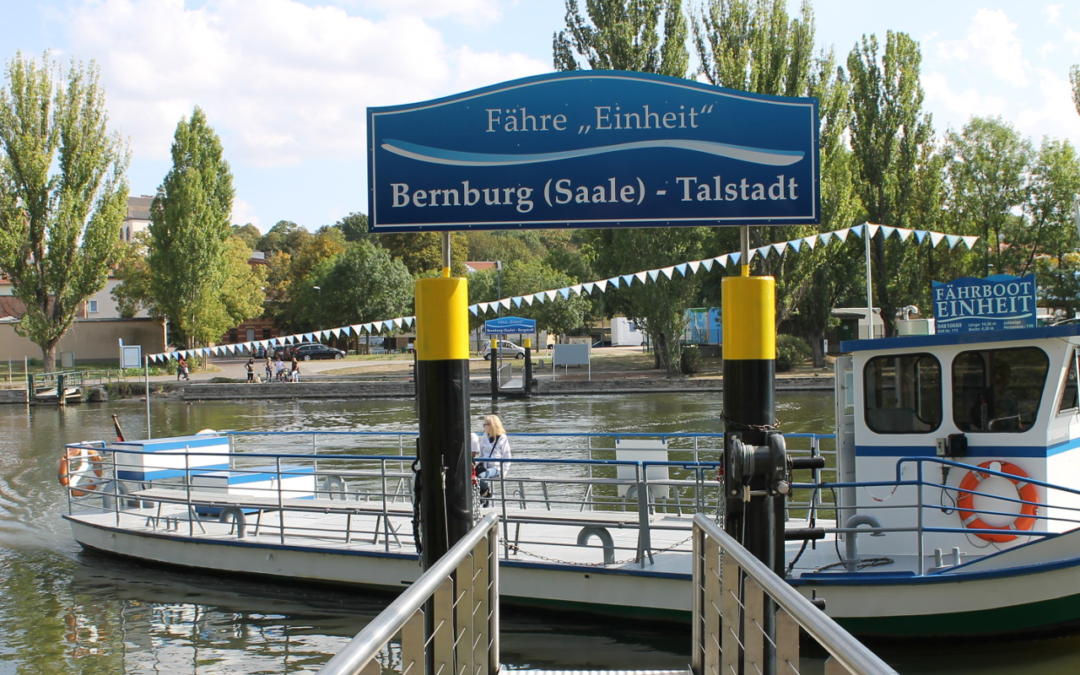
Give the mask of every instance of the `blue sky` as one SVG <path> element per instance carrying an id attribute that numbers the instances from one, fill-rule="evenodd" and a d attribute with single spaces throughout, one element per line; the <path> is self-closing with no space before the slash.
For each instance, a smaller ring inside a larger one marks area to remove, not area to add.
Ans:
<path id="1" fill-rule="evenodd" d="M 112 127 L 131 142 L 132 162 L 128 175 L 132 194 L 153 194 L 169 167 L 169 149 L 176 122 L 198 104 L 221 135 L 237 188 L 233 222 L 254 223 L 264 231 L 280 220 L 291 220 L 313 230 L 351 212 L 366 211 L 365 108 L 429 99 L 510 79 L 551 71 L 551 35 L 563 26 L 564 0 L 342 0 L 335 2 L 279 0 L 43 0 L 0 0 L 0 54 L 6 62 L 18 50 L 37 56 L 50 48 L 59 58 L 95 59 L 102 69 Z M 1080 147 L 1080 117 L 1073 107 L 1068 81 L 1068 66 L 1080 62 L 1080 3 L 943 0 L 908 0 L 904 3 L 845 0 L 815 0 L 818 47 L 833 46 L 841 62 L 863 34 L 877 34 L 882 44 L 887 30 L 905 31 L 922 44 L 925 105 L 939 133 L 960 127 L 973 115 L 998 115 L 1037 143 L 1045 136 L 1067 139 Z M 692 8 L 702 0 L 684 0 Z"/>

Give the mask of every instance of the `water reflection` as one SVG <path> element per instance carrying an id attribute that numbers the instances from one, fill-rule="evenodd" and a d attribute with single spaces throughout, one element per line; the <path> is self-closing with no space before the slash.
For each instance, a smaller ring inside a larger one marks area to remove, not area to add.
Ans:
<path id="1" fill-rule="evenodd" d="M 55 479 L 59 450 L 65 442 L 112 438 L 112 413 L 131 437 L 145 437 L 145 405 L 138 400 L 66 408 L 0 406 L 0 674 L 144 674 L 313 673 L 389 601 L 385 596 L 208 575 L 152 567 L 80 552 L 61 516 L 67 499 Z M 689 628 L 637 622 L 626 626 L 587 617 L 553 617 L 506 608 L 503 613 L 502 656 L 507 668 L 679 669 L 687 665 Z M 512 432 L 621 431 L 720 431 L 720 395 L 656 394 L 501 401 L 473 400 L 474 424 L 485 414 L 498 412 Z M 352 429 L 415 430 L 416 415 L 412 400 L 332 401 L 256 401 L 199 403 L 153 402 L 153 436 L 186 434 L 205 428 L 247 430 Z M 1080 671 L 1080 638 L 1009 643 L 884 645 L 878 651 L 905 675 L 970 672 L 1062 675 Z M 823 431 L 832 426 L 832 396 L 818 392 L 778 396 L 777 413 L 785 431 Z M 805 664 L 810 672 L 820 672 L 820 662 Z"/>

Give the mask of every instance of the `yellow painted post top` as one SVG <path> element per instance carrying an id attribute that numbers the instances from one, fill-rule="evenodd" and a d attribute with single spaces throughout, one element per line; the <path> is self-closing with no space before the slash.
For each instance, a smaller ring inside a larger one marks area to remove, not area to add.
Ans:
<path id="1" fill-rule="evenodd" d="M 532 342 L 531 338 L 524 338 L 523 341 L 523 347 L 529 350 L 532 346 Z"/>
<path id="2" fill-rule="evenodd" d="M 496 338 L 490 338 L 489 345 L 492 350 L 496 349 L 498 345 L 498 339 Z"/>
<path id="3" fill-rule="evenodd" d="M 722 279 L 722 308 L 723 355 L 725 360 L 776 360 L 775 314 L 775 280 L 771 277 L 733 277 Z"/>
<path id="4" fill-rule="evenodd" d="M 449 360 L 467 360 L 469 356 L 468 326 L 469 322 L 467 280 L 463 278 L 438 277 L 418 280 L 415 285 L 416 311 L 416 347 L 418 360 L 428 361 Z"/>

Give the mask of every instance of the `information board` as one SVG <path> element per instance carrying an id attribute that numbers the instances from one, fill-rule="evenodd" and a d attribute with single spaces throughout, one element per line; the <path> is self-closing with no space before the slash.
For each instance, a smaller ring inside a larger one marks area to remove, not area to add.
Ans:
<path id="1" fill-rule="evenodd" d="M 946 283 L 933 282 L 935 329 L 938 334 L 973 332 L 1036 327 L 1036 288 L 1034 274 L 1022 278 L 1008 275 L 995 275 L 983 279 L 966 277 Z"/>
<path id="2" fill-rule="evenodd" d="M 484 326 L 484 332 L 488 334 L 512 334 L 535 333 L 536 329 L 536 324 L 535 320 L 521 317 L 502 317 L 485 321 Z"/>
<path id="3" fill-rule="evenodd" d="M 756 95 L 660 75 L 614 71 L 577 71 L 521 79 L 433 101 L 368 109 L 369 183 L 369 218 L 372 231 L 645 226 L 819 224 L 818 116 L 817 99 Z"/>

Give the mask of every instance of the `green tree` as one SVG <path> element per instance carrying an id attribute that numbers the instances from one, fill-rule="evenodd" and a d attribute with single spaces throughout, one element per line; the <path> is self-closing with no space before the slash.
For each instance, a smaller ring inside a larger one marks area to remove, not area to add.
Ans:
<path id="1" fill-rule="evenodd" d="M 611 314 L 621 314 L 637 322 L 647 333 L 655 350 L 655 366 L 673 376 L 680 373 L 681 344 L 680 340 L 686 324 L 686 310 L 697 297 L 701 281 L 697 275 L 682 277 L 676 274 L 670 279 L 659 273 L 654 282 L 646 283 L 635 282 L 631 287 L 622 286 L 616 290 L 608 290 L 604 302 Z M 591 230 L 588 251 L 593 267 L 606 277 L 668 266 L 702 258 L 706 228 L 671 228 Z"/>
<path id="2" fill-rule="evenodd" d="M 370 239 L 373 235 L 368 232 L 368 219 L 366 215 L 358 212 L 354 212 L 342 218 L 335 225 L 343 232 L 346 241 L 352 242 Z"/>
<path id="3" fill-rule="evenodd" d="M 821 232 L 828 232 L 852 225 L 860 214 L 861 208 L 854 190 L 851 153 L 846 146 L 846 133 L 850 119 L 850 89 L 842 71 L 836 65 L 833 54 L 829 52 L 816 59 L 810 80 L 809 93 L 818 98 L 820 125 L 819 134 L 821 189 Z M 850 295 L 859 284 L 859 267 L 850 263 L 861 256 L 850 244 L 845 246 L 831 245 L 808 250 L 804 248 L 799 254 L 803 283 L 787 285 L 792 291 L 785 300 L 793 310 L 788 316 L 794 327 L 794 332 L 806 339 L 811 348 L 814 366 L 824 367 L 826 362 L 823 344 L 825 332 L 837 323 L 831 312 L 844 297 Z"/>
<path id="4" fill-rule="evenodd" d="M 340 326 L 404 316 L 412 311 L 414 279 L 402 262 L 392 259 L 387 251 L 367 241 L 351 242 L 343 253 L 318 264 L 307 277 L 308 287 L 319 286 L 321 290 L 317 292 L 322 301 L 314 305 L 316 317 L 307 319 L 317 326 Z"/>
<path id="5" fill-rule="evenodd" d="M 309 231 L 293 222 L 283 220 L 276 223 L 262 238 L 259 242 L 257 249 L 271 254 L 286 253 L 293 255 L 313 236 Z"/>
<path id="6" fill-rule="evenodd" d="M 149 232 L 144 230 L 136 233 L 131 242 L 120 242 L 120 251 L 114 275 L 121 282 L 110 293 L 117 303 L 118 311 L 122 317 L 131 318 L 144 308 L 150 315 L 160 319 L 161 315 L 153 301 L 150 268 L 147 261 L 148 251 Z"/>
<path id="7" fill-rule="evenodd" d="M 242 226 L 236 225 L 232 225 L 232 234 L 239 237 L 250 250 L 259 250 L 258 245 L 263 236 L 259 229 L 254 225 L 249 223 Z"/>
<path id="8" fill-rule="evenodd" d="M 536 320 L 538 330 L 557 335 L 572 332 L 584 325 L 584 320 L 590 304 L 587 297 L 570 295 L 567 299 L 557 294 L 554 298 L 541 303 L 534 301 L 532 305 L 522 304 L 520 308 L 513 308 L 508 313 Z M 538 292 L 566 287 L 576 283 L 576 279 L 537 260 L 508 263 L 503 272 L 503 297 L 521 296 Z"/>
<path id="9" fill-rule="evenodd" d="M 1017 232 L 1014 239 L 1027 255 L 1023 265 L 1017 270 L 1017 274 L 1025 274 L 1034 269 L 1039 280 L 1041 303 L 1067 317 L 1074 316 L 1080 309 L 1080 258 L 1076 251 L 1080 243 L 1072 213 L 1073 203 L 1080 191 L 1080 161 L 1073 146 L 1066 140 L 1044 139 L 1036 157 L 1031 176 L 1032 188 L 1030 201 L 1025 210 L 1027 226 Z"/>
<path id="10" fill-rule="evenodd" d="M 676 77 L 686 77 L 688 58 L 686 49 L 687 25 L 679 0 L 594 0 L 587 3 L 588 20 L 582 15 L 575 0 L 566 0 L 566 29 L 554 36 L 554 64 L 558 70 L 576 70 L 583 67 L 649 72 Z M 598 273 L 609 275 L 680 263 L 700 253 L 705 228 L 681 227 L 676 228 L 592 230 L 583 235 L 590 263 Z M 615 311 L 622 309 L 628 317 L 640 320 L 656 348 L 656 367 L 665 369 L 670 377 L 678 375 L 681 350 L 680 336 L 685 322 L 685 310 L 697 295 L 698 283 L 696 279 L 677 278 L 623 289 L 604 301 L 606 308 Z"/>
<path id="11" fill-rule="evenodd" d="M 978 265 L 968 269 L 967 273 L 982 276 L 1014 270 L 1024 257 L 1024 252 L 1005 240 L 1007 231 L 1015 229 L 1021 220 L 1020 210 L 1028 203 L 1031 192 L 1029 181 L 1034 160 L 1034 151 L 1029 141 L 1021 136 L 1012 126 L 998 118 L 974 117 L 960 131 L 948 133 L 946 146 L 949 204 L 949 212 L 954 219 L 957 233 L 980 235 Z"/>
<path id="12" fill-rule="evenodd" d="M 918 44 L 906 34 L 890 31 L 882 54 L 876 36 L 864 36 L 847 58 L 852 90 L 852 111 L 850 138 L 854 161 L 857 192 L 870 222 L 899 227 L 924 229 L 938 222 L 940 211 L 941 158 L 935 154 L 931 115 L 922 112 L 923 92 L 920 82 L 921 55 Z M 875 299 L 880 306 L 887 333 L 895 334 L 895 310 L 928 295 L 930 285 L 925 272 L 932 267 L 919 257 L 933 254 L 897 241 L 885 242 L 883 237 L 876 237 L 872 246 L 872 263 Z"/>
<path id="13" fill-rule="evenodd" d="M 837 118 L 846 123 L 846 107 L 835 93 L 847 93 L 843 80 L 835 71 L 832 54 L 813 55 L 815 25 L 810 5 L 804 2 L 797 18 L 790 18 L 785 0 L 710 0 L 693 22 L 695 42 L 705 77 L 714 85 L 769 95 L 826 97 L 836 110 L 822 111 L 820 146 L 825 163 L 824 151 L 836 149 L 835 136 L 845 129 L 834 122 Z M 758 272 L 776 279 L 776 324 L 789 320 L 800 300 L 809 294 L 810 286 L 821 278 L 813 274 L 818 268 L 810 256 L 799 254 L 791 255 L 786 251 L 757 262 Z M 774 242 L 798 239 L 818 231 L 810 226 L 751 228 L 750 245 L 755 248 Z M 720 228 L 714 232 L 715 246 L 723 251 L 739 248 L 737 231 L 733 228 Z"/>
<path id="14" fill-rule="evenodd" d="M 379 238 L 380 244 L 387 249 L 393 258 L 401 261 L 416 278 L 428 273 L 441 271 L 443 262 L 442 253 L 442 242 L 443 236 L 441 232 L 431 232 L 415 233 L 408 232 L 382 234 Z M 464 233 L 453 232 L 451 236 L 451 271 L 454 276 L 462 276 L 465 272 L 464 264 L 468 255 L 468 244 Z"/>
<path id="15" fill-rule="evenodd" d="M 318 306 L 323 303 L 332 304 L 336 302 L 333 295 L 313 290 L 313 286 L 323 286 L 316 280 L 312 280 L 313 271 L 328 261 L 332 261 L 349 247 L 342 231 L 334 227 L 322 229 L 318 234 L 308 236 L 293 255 L 284 252 L 274 256 L 270 261 L 268 297 L 268 307 L 278 326 L 291 332 L 298 332 L 317 328 L 325 324 L 316 319 L 322 311 Z"/>
<path id="16" fill-rule="evenodd" d="M 115 134 L 108 134 L 103 90 L 99 86 L 99 70 L 92 62 L 87 68 L 73 61 L 66 72 L 66 85 L 58 81 L 62 76 L 47 54 L 40 65 L 18 53 L 7 65 L 5 86 L 0 92 L 0 270 L 12 283 L 14 295 L 27 307 L 16 330 L 41 347 L 46 371 L 54 370 L 56 345 L 72 325 L 79 306 L 105 285 L 108 272 L 118 255 L 119 229 L 126 212 L 128 188 L 124 176 L 128 158 L 125 146 Z"/>
<path id="17" fill-rule="evenodd" d="M 202 110 L 196 107 L 189 119 L 182 119 L 177 127 L 172 148 L 172 167 L 159 188 L 151 209 L 149 256 L 152 296 L 159 311 L 169 319 L 172 335 L 188 347 L 217 340 L 229 327 L 258 314 L 245 302 L 237 303 L 233 296 L 238 281 L 231 276 L 247 270 L 230 264 L 236 254 L 229 245 L 231 209 L 234 193 L 229 165 L 224 159 L 221 143 Z"/>
<path id="18" fill-rule="evenodd" d="M 790 96 L 806 96 L 813 62 L 814 34 L 815 30 L 812 10 L 808 1 L 802 4 L 799 18 L 789 19 L 786 0 L 710 0 L 693 22 L 694 41 L 701 64 L 702 74 L 714 85 L 755 93 Z"/>
<path id="19" fill-rule="evenodd" d="M 686 49 L 687 27 L 680 0 L 587 0 L 588 22 L 580 12 L 577 0 L 566 0 L 566 29 L 553 36 L 554 66 L 556 70 L 567 71 L 583 69 L 623 70 L 665 74 L 675 77 L 685 77 L 689 57 Z"/>

